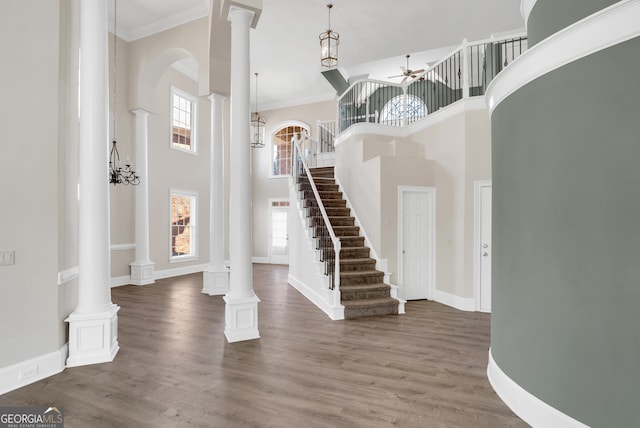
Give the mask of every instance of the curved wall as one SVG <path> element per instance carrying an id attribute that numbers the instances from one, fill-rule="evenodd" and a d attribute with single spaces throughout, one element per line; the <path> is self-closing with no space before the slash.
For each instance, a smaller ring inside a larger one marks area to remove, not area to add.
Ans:
<path id="1" fill-rule="evenodd" d="M 540 41 L 562 29 L 596 12 L 619 1 L 613 0 L 583 0 L 577 1 L 537 0 L 529 15 L 527 25 L 529 47 L 532 47 Z"/>
<path id="2" fill-rule="evenodd" d="M 640 157 L 640 61 L 635 53 L 640 52 L 640 38 L 635 38 L 569 64 L 538 78 L 516 91 L 495 108 L 492 115 L 493 215 L 493 285 L 491 354 L 501 370 L 527 392 L 565 414 L 589 426 L 616 427 L 640 426 L 636 400 L 640 393 L 640 378 L 637 374 L 640 349 L 639 323 L 640 233 L 640 169 L 637 164 Z M 532 12 L 528 31 L 541 35 L 552 27 L 536 26 L 543 10 L 551 11 L 550 1 L 539 0 Z M 565 7 L 574 11 L 573 18 L 558 26 L 577 21 L 586 10 L 581 1 L 565 1 Z M 589 0 L 589 4 L 605 6 L 611 2 Z"/>

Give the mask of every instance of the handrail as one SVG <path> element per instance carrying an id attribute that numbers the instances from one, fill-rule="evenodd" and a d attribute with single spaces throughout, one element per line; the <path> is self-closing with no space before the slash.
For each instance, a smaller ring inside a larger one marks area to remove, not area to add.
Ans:
<path id="1" fill-rule="evenodd" d="M 514 33 L 504 36 L 496 37 L 492 37 L 472 42 L 468 42 L 468 46 L 476 45 L 480 45 L 498 42 L 502 42 L 506 40 L 514 39 L 519 38 L 527 38 L 527 31 L 522 31 L 520 32 Z"/>
<path id="2" fill-rule="evenodd" d="M 332 227 L 325 208 L 314 180 L 304 156 L 301 155 L 300 140 L 297 138 L 293 138 L 292 142 L 294 145 L 294 159 L 297 163 L 298 157 L 301 162 L 306 175 L 309 181 L 311 187 L 324 223 L 324 227 L 328 231 L 333 247 L 335 260 L 334 265 L 334 271 L 330 272 L 327 270 L 328 266 L 325 265 L 325 273 L 331 277 L 330 290 L 339 291 L 340 283 L 340 259 L 341 241 L 336 235 Z M 298 172 L 298 167 L 294 168 L 296 179 L 299 177 Z"/>
<path id="3" fill-rule="evenodd" d="M 401 89 L 404 86 L 398 83 L 397 83 L 380 80 L 374 79 L 363 78 L 359 78 L 352 83 L 337 99 L 339 103 L 356 85 L 364 83 L 371 83 L 384 85 L 389 86 L 396 87 Z"/>

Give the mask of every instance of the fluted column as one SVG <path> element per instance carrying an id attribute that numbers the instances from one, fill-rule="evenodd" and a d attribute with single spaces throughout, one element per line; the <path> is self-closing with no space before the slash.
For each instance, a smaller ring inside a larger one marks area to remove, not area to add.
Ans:
<path id="1" fill-rule="evenodd" d="M 203 293 L 211 295 L 223 295 L 229 291 L 229 271 L 224 264 L 224 170 L 223 147 L 224 142 L 223 133 L 223 111 L 225 96 L 213 93 L 208 98 L 211 103 L 211 138 L 210 161 L 210 253 L 210 264 L 209 269 L 203 272 Z"/>
<path id="2" fill-rule="evenodd" d="M 224 299 L 226 303 L 226 316 L 225 335 L 230 342 L 259 338 L 257 311 L 258 299 L 253 290 L 252 282 L 252 187 L 250 165 L 250 105 L 249 32 L 255 11 L 235 6 L 230 7 L 228 19 L 231 23 L 231 99 L 230 170 L 230 193 L 229 240 L 230 262 L 230 283 L 229 290 Z"/>
<path id="3" fill-rule="evenodd" d="M 130 264 L 131 272 L 131 284 L 136 285 L 145 285 L 154 283 L 153 275 L 154 269 L 154 263 L 150 260 L 149 227 L 149 199 L 148 176 L 148 118 L 150 113 L 142 109 L 136 109 L 131 111 L 135 114 L 135 157 L 136 173 L 140 178 L 140 184 L 136 186 L 135 195 L 135 261 Z"/>
<path id="4" fill-rule="evenodd" d="M 110 232 L 108 178 L 108 91 L 107 2 L 97 2 L 93 0 L 82 0 L 80 4 L 80 23 L 81 59 L 79 171 L 80 191 L 79 214 L 79 274 L 78 305 L 66 320 L 69 324 L 69 355 L 66 366 L 77 366 L 112 361 L 119 349 L 117 338 L 117 314 L 119 307 L 111 302 L 110 285 Z"/>

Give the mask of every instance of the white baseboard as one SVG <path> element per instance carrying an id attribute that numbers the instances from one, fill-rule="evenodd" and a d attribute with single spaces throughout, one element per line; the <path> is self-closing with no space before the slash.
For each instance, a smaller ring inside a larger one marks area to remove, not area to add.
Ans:
<path id="1" fill-rule="evenodd" d="M 252 263 L 269 264 L 270 262 L 270 258 L 268 257 L 252 257 Z"/>
<path id="2" fill-rule="evenodd" d="M 315 305 L 329 316 L 333 320 L 344 320 L 344 308 L 341 304 L 340 307 L 334 307 L 330 305 L 324 297 L 315 290 L 309 287 L 291 275 L 288 275 L 288 283 L 302 294 Z M 327 294 L 331 293 L 330 289 L 325 291 Z"/>
<path id="3" fill-rule="evenodd" d="M 206 264 L 195 265 L 175 268 L 167 269 L 159 271 L 155 271 L 153 275 L 154 279 L 162 279 L 167 278 L 189 274 L 201 272 L 208 270 L 210 266 L 207 262 Z"/>
<path id="4" fill-rule="evenodd" d="M 129 275 L 123 275 L 125 276 L 113 277 L 112 276 L 111 281 L 110 283 L 112 288 L 131 284 L 131 276 Z"/>
<path id="5" fill-rule="evenodd" d="M 472 312 L 475 311 L 475 298 L 467 298 L 458 296 L 445 292 L 436 289 L 434 295 L 434 300 L 445 305 L 455 308 L 459 310 Z"/>
<path id="6" fill-rule="evenodd" d="M 65 368 L 65 363 L 68 353 L 68 347 L 66 343 L 65 345 L 56 351 L 43 355 L 0 369 L 0 395 L 22 387 L 62 372 Z"/>
<path id="7" fill-rule="evenodd" d="M 548 428 L 588 428 L 588 426 L 559 411 L 528 392 L 516 383 L 503 372 L 492 357 L 491 349 L 489 352 L 489 361 L 487 371 L 488 378 L 493 388 L 505 404 L 518 416 L 533 427 Z"/>

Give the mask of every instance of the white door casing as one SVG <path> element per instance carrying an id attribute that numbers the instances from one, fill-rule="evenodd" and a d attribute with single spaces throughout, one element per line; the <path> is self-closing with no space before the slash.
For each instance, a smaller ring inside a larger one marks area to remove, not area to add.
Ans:
<path id="1" fill-rule="evenodd" d="M 269 262 L 273 264 L 288 264 L 288 236 L 287 219 L 289 208 L 289 203 L 288 199 L 269 199 Z"/>
<path id="2" fill-rule="evenodd" d="M 400 292 L 400 297 L 406 300 L 433 299 L 435 287 L 435 189 L 431 187 L 420 187 L 398 186 L 398 269 Z"/>
<path id="3" fill-rule="evenodd" d="M 492 223 L 492 186 L 491 181 L 476 181 L 474 184 L 474 289 L 476 310 L 483 312 L 491 312 L 491 274 L 492 252 L 491 227 Z"/>

